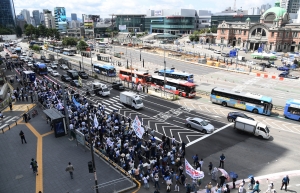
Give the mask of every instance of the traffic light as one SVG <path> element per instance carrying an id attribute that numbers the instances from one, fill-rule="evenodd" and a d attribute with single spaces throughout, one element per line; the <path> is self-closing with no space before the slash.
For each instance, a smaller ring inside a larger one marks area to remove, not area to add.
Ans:
<path id="1" fill-rule="evenodd" d="M 94 171 L 93 170 L 93 166 L 92 161 L 89 161 L 88 164 L 89 173 L 93 173 Z"/>

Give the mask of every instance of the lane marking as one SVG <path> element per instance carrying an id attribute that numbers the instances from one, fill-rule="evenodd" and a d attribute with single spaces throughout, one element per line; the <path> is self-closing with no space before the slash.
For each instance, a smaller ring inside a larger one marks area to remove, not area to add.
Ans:
<path id="1" fill-rule="evenodd" d="M 198 138 L 198 139 L 191 142 L 186 145 L 186 147 L 188 147 L 206 138 L 222 130 L 227 128 L 228 127 L 233 125 L 235 123 L 230 123 L 224 126 L 212 133 L 207 135 L 202 136 L 204 137 Z"/>

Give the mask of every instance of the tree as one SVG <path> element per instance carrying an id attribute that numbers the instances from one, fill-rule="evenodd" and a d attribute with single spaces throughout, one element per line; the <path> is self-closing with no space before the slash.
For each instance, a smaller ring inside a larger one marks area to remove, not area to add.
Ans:
<path id="1" fill-rule="evenodd" d="M 81 40 L 80 40 L 77 46 L 77 49 L 81 51 L 86 50 L 86 49 L 88 46 L 88 45 L 85 41 Z"/>
<path id="2" fill-rule="evenodd" d="M 32 35 L 35 34 L 35 30 L 36 31 L 34 26 L 30 24 L 31 25 L 29 25 L 25 28 L 25 32 L 26 36 L 30 36 L 30 41 L 32 39 Z"/>
<path id="3" fill-rule="evenodd" d="M 46 37 L 47 35 L 47 28 L 43 25 L 42 24 L 38 26 L 38 29 L 39 33 L 42 37 Z"/>
<path id="4" fill-rule="evenodd" d="M 33 45 L 31 49 L 37 51 L 39 51 L 41 49 L 39 45 Z"/>
<path id="5" fill-rule="evenodd" d="M 217 26 L 216 28 L 215 26 L 211 28 L 211 32 L 213 33 L 217 33 Z"/>
<path id="6" fill-rule="evenodd" d="M 17 26 L 15 30 L 16 32 L 17 37 L 21 37 L 23 32 L 22 31 L 21 27 L 19 26 Z"/>
<path id="7" fill-rule="evenodd" d="M 78 41 L 77 40 L 76 38 L 70 37 L 66 37 L 64 38 L 63 39 L 62 44 L 65 46 L 76 46 Z"/>

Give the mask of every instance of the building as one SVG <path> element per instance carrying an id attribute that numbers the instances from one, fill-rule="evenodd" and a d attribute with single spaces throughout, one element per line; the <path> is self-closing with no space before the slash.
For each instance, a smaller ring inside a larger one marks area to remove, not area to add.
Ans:
<path id="1" fill-rule="evenodd" d="M 32 26 L 36 27 L 35 19 L 32 17 L 30 17 L 30 21 L 31 25 L 34 25 Z"/>
<path id="2" fill-rule="evenodd" d="M 248 10 L 237 9 L 233 9 L 230 7 L 227 8 L 223 11 L 212 14 L 216 16 L 221 15 L 246 15 L 248 14 Z"/>
<path id="3" fill-rule="evenodd" d="M 80 26 L 80 22 L 77 20 L 72 20 L 68 22 L 68 27 L 72 29 L 77 28 L 81 27 Z"/>
<path id="4" fill-rule="evenodd" d="M 164 9 L 160 10 L 148 10 L 145 19 L 145 30 L 149 31 L 151 33 L 169 33 L 175 35 L 188 34 L 192 33 L 195 29 L 196 23 L 196 18 L 198 14 L 196 10 L 192 9 Z"/>
<path id="5" fill-rule="evenodd" d="M 280 0 L 280 7 L 286 9 L 288 13 L 297 13 L 298 10 L 300 6 L 300 4 L 299 0 Z"/>
<path id="6" fill-rule="evenodd" d="M 280 7 L 280 3 L 276 1 L 275 6 L 265 11 L 265 12 L 260 18 L 260 22 L 253 22 L 249 17 L 242 22 L 232 22 L 224 21 L 219 24 L 217 34 L 216 43 L 234 46 L 243 47 L 249 50 L 256 50 L 260 47 L 264 49 L 264 51 L 278 51 L 289 52 L 300 51 L 300 23 L 289 23 L 290 18 L 288 13 L 286 9 Z"/>
<path id="7" fill-rule="evenodd" d="M 31 24 L 30 13 L 28 10 L 24 9 L 20 11 L 22 12 L 21 13 L 24 17 L 25 21 L 29 24 Z"/>
<path id="8" fill-rule="evenodd" d="M 211 26 L 211 18 L 212 14 L 211 11 L 205 10 L 199 10 L 199 12 L 196 23 L 196 30 L 198 30 L 206 28 L 210 28 Z"/>
<path id="9" fill-rule="evenodd" d="M 267 3 L 268 4 L 265 4 L 261 5 L 261 14 L 265 13 L 264 12 L 272 7 L 271 5 Z"/>
<path id="10" fill-rule="evenodd" d="M 77 21 L 77 14 L 75 13 L 71 13 L 71 20 Z"/>
<path id="11" fill-rule="evenodd" d="M 52 16 L 52 12 L 47 9 L 44 9 L 43 11 L 44 19 L 45 27 L 48 28 L 55 28 L 55 19 L 53 15 Z"/>
<path id="12" fill-rule="evenodd" d="M 244 19 L 250 18 L 252 22 L 259 22 L 260 20 L 260 15 L 245 15 L 239 14 L 241 15 L 235 14 L 237 15 L 212 15 L 211 18 L 211 27 L 218 27 L 219 25 L 220 24 L 224 22 L 222 21 L 231 22 L 243 22 L 246 20 Z"/>
<path id="13" fill-rule="evenodd" d="M 14 28 L 16 25 L 16 16 L 15 11 L 14 4 L 13 0 L 1 0 L 0 9 L 0 25 L 1 25 L 8 28 Z"/>
<path id="14" fill-rule="evenodd" d="M 43 11 L 42 13 L 41 11 L 39 16 L 40 20 L 40 24 L 45 25 L 45 19 Z"/>
<path id="15" fill-rule="evenodd" d="M 80 27 L 77 28 L 67 29 L 67 33 L 66 33 L 68 37 L 74 37 L 79 38 L 83 36 L 85 34 L 82 34 Z"/>
<path id="16" fill-rule="evenodd" d="M 123 32 L 137 32 L 144 31 L 145 25 L 145 14 L 112 14 L 113 17 L 115 17 L 115 21 L 114 26 L 113 26 L 115 30 L 119 30 Z"/>
<path id="17" fill-rule="evenodd" d="M 55 25 L 56 29 L 60 32 L 67 32 L 67 24 L 66 11 L 64 7 L 55 7 L 54 9 Z"/>
<path id="18" fill-rule="evenodd" d="M 258 7 L 251 7 L 248 11 L 248 15 L 260 15 L 261 13 L 261 9 Z"/>
<path id="19" fill-rule="evenodd" d="M 40 14 L 39 10 L 33 10 L 32 13 L 35 23 L 35 25 L 40 25 Z"/>

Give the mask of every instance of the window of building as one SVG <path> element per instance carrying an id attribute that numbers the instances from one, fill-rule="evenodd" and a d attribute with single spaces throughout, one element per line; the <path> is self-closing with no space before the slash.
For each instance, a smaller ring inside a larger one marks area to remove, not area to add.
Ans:
<path id="1" fill-rule="evenodd" d="M 279 38 L 281 36 L 281 32 L 280 32 L 277 33 Z"/>
<path id="2" fill-rule="evenodd" d="M 271 35 L 271 37 L 274 37 L 274 32 L 272 32 Z"/>
<path id="3" fill-rule="evenodd" d="M 244 30 L 244 35 L 246 35 L 246 30 Z"/>
<path id="4" fill-rule="evenodd" d="M 289 37 L 289 32 L 286 32 L 285 35 L 285 37 Z"/>
<path id="5" fill-rule="evenodd" d="M 223 45 L 224 41 L 224 38 L 221 38 L 221 42 Z"/>
<path id="6" fill-rule="evenodd" d="M 298 34 L 298 32 L 293 32 L 293 37 L 295 37 L 296 38 Z"/>
<path id="7" fill-rule="evenodd" d="M 241 43 L 241 38 L 238 38 L 237 44 L 240 45 Z"/>
<path id="8" fill-rule="evenodd" d="M 284 49 L 286 49 L 286 44 L 285 42 L 283 50 Z"/>
<path id="9" fill-rule="evenodd" d="M 224 29 L 222 29 L 221 32 L 221 34 L 224 34 Z"/>

